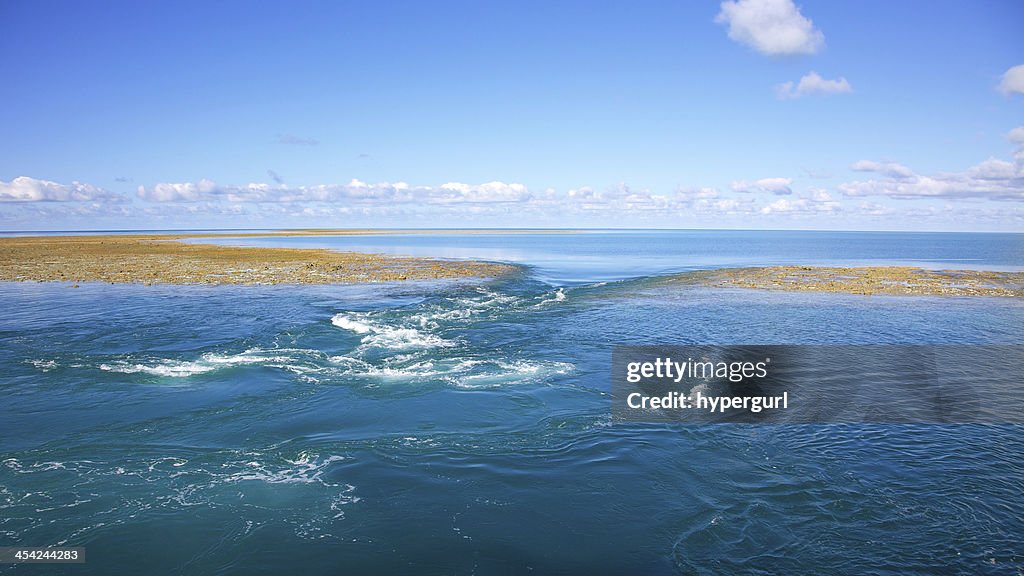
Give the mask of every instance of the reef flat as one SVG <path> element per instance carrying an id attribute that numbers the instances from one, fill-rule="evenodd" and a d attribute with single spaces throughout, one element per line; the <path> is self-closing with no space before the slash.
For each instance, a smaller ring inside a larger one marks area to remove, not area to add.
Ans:
<path id="1" fill-rule="evenodd" d="M 177 242 L 189 238 L 239 237 L 243 234 L 205 234 L 137 234 L 0 237 L 0 281 L 52 281 L 162 284 L 329 284 L 483 277 L 495 277 L 510 273 L 514 268 L 508 265 L 473 261 L 455 261 L 314 249 L 239 247 Z M 342 234 L 347 231 L 286 231 L 275 233 L 245 234 L 251 236 Z M 351 234 L 366 234 L 370 231 L 352 230 Z"/>
<path id="2" fill-rule="evenodd" d="M 792 291 L 847 293 L 869 295 L 874 294 L 928 296 L 983 296 L 1024 297 L 1024 272 L 1009 272 L 974 270 L 929 270 L 913 267 L 827 267 L 805 266 L 769 266 L 765 267 L 731 268 L 684 273 L 673 277 L 673 282 L 713 287 Z"/>

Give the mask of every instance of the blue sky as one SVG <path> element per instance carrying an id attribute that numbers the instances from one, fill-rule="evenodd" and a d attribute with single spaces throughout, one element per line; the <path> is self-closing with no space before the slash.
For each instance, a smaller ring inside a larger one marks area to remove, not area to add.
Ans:
<path id="1" fill-rule="evenodd" d="M 1024 6 L 1018 2 L 857 2 L 737 0 L 722 2 L 187 2 L 165 3 L 6 0 L 0 4 L 0 73 L 7 85 L 0 100 L 0 229 L 484 226 L 974 230 L 1024 231 Z"/>

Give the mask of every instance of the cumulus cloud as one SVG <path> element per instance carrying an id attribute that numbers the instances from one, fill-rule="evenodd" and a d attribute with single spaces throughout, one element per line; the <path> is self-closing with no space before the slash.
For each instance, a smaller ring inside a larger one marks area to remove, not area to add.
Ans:
<path id="1" fill-rule="evenodd" d="M 917 176 L 908 180 L 896 180 L 890 179 L 849 182 L 839 185 L 838 189 L 847 196 L 885 196 L 898 199 L 944 198 L 980 198 L 993 200 L 1016 201 L 1024 200 L 1024 189 L 1018 183 L 971 177 L 965 174 L 933 176 Z"/>
<path id="2" fill-rule="evenodd" d="M 243 185 L 222 185 L 206 179 L 197 182 L 173 183 L 160 183 L 148 188 L 141 186 L 137 189 L 139 197 L 150 202 L 173 202 L 184 203 L 221 200 L 231 202 L 272 203 L 300 203 L 304 202 L 357 204 L 364 203 L 482 204 L 521 203 L 531 200 L 534 196 L 524 185 L 516 183 L 492 182 L 480 184 L 470 184 L 451 182 L 436 187 L 428 186 L 411 186 L 404 182 L 385 182 L 371 184 L 355 179 L 345 184 L 326 184 L 307 186 L 288 186 L 279 181 L 274 184 L 260 183 L 251 183 Z"/>
<path id="3" fill-rule="evenodd" d="M 891 207 L 884 206 L 873 202 L 862 202 L 856 207 L 861 214 L 874 217 L 889 216 L 895 214 L 896 210 Z"/>
<path id="4" fill-rule="evenodd" d="M 122 196 L 92 185 L 75 181 L 70 184 L 63 184 L 51 181 L 37 179 L 25 176 L 19 176 L 8 182 L 0 181 L 0 202 L 63 202 L 120 201 L 125 200 Z"/>
<path id="5" fill-rule="evenodd" d="M 720 198 L 720 193 L 717 188 L 707 187 L 700 188 L 681 188 L 676 190 L 675 195 L 675 200 L 685 203 L 691 203 L 703 200 L 710 200 Z"/>
<path id="6" fill-rule="evenodd" d="M 512 203 L 528 201 L 532 196 L 524 185 L 515 183 L 506 183 L 495 181 L 478 185 L 471 185 L 462 183 L 452 182 L 440 186 L 438 190 L 427 190 L 425 195 L 430 203 Z"/>
<path id="7" fill-rule="evenodd" d="M 1019 162 L 1015 164 L 1003 160 L 989 159 L 959 173 L 943 173 L 931 176 L 921 175 L 912 172 L 908 174 L 888 175 L 884 172 L 885 178 L 845 183 L 838 186 L 838 190 L 846 196 L 882 196 L 898 199 L 965 199 L 972 198 L 1002 201 L 1024 201 L 1024 170 Z"/>
<path id="8" fill-rule="evenodd" d="M 1016 164 L 1020 170 L 1024 170 L 1024 126 L 1012 129 L 1006 136 L 1011 143 L 1017 144 L 1017 148 L 1014 152 L 1014 159 Z"/>
<path id="9" fill-rule="evenodd" d="M 1024 94 L 1024 64 L 1012 67 L 1003 74 L 999 89 L 1004 95 L 1017 94 Z"/>
<path id="10" fill-rule="evenodd" d="M 808 192 L 809 198 L 817 202 L 830 202 L 834 201 L 833 197 L 829 191 L 825 189 L 815 188 L 817 189 L 810 189 Z"/>
<path id="11" fill-rule="evenodd" d="M 789 178 L 764 178 L 754 181 L 735 181 L 731 183 L 731 188 L 734 192 L 749 193 L 768 193 L 776 195 L 787 195 L 792 194 L 791 185 L 793 180 Z"/>
<path id="12" fill-rule="evenodd" d="M 932 175 L 919 175 L 906 166 L 892 162 L 878 162 L 862 160 L 851 165 L 852 170 L 878 173 L 885 178 L 844 183 L 837 188 L 846 196 L 883 196 L 900 199 L 936 198 L 947 199 L 983 199 L 999 201 L 1024 201 L 1024 127 L 1018 127 L 1009 131 L 1006 136 L 1009 141 L 1017 145 L 1012 162 L 1003 159 L 989 158 L 961 172 L 943 173 Z"/>
<path id="13" fill-rule="evenodd" d="M 216 184 L 212 181 L 204 179 L 196 183 L 189 182 L 183 183 L 160 183 L 148 189 L 142 185 L 137 188 L 138 196 L 145 200 L 156 202 L 195 202 L 210 197 L 217 189 Z"/>
<path id="14" fill-rule="evenodd" d="M 729 38 L 737 42 L 747 45 L 764 54 L 774 55 L 815 54 L 824 46 L 824 34 L 815 28 L 811 20 L 802 15 L 798 7 L 790 0 L 735 0 L 722 2 L 720 11 L 716 17 L 714 22 L 727 25 Z"/>
<path id="15" fill-rule="evenodd" d="M 575 189 L 569 189 L 568 194 L 569 198 L 580 200 L 599 200 L 602 196 L 599 192 L 590 187 L 585 186 Z"/>
<path id="16" fill-rule="evenodd" d="M 1004 180 L 1011 181 L 1016 178 L 1024 177 L 1024 172 L 1020 172 L 1018 168 L 1014 163 L 994 158 L 990 158 L 972 167 L 967 171 L 967 175 L 972 178 L 982 180 Z"/>
<path id="17" fill-rule="evenodd" d="M 765 214 L 793 212 L 804 209 L 805 201 L 804 199 L 794 200 L 782 198 L 784 199 L 779 199 L 761 208 L 760 213 Z"/>
<path id="18" fill-rule="evenodd" d="M 830 80 L 822 77 L 815 70 L 805 75 L 795 84 L 791 81 L 780 84 L 776 88 L 776 93 L 779 99 L 794 99 L 813 94 L 836 94 L 852 92 L 852 87 L 845 77 Z"/>
<path id="19" fill-rule="evenodd" d="M 1024 125 L 1013 129 L 1008 132 L 1006 136 L 1009 141 L 1016 144 L 1024 145 Z"/>
<path id="20" fill-rule="evenodd" d="M 893 162 L 879 162 L 867 160 L 861 160 L 851 165 L 851 169 L 855 171 L 880 173 L 892 178 L 900 179 L 914 177 L 913 171 L 903 165 Z"/>
<path id="21" fill-rule="evenodd" d="M 780 198 L 762 207 L 758 212 L 763 215 L 778 214 L 822 214 L 839 213 L 842 209 L 840 202 L 834 200 L 829 192 L 823 189 L 815 189 L 798 198 Z"/>
<path id="22" fill-rule="evenodd" d="M 497 226 L 544 225 L 656 225 L 717 221 L 730 225 L 773 224 L 800 222 L 816 225 L 876 222 L 961 225 L 965 220 L 1000 227 L 1024 223 L 1024 210 L 1018 208 L 1024 198 L 1024 174 L 1019 163 L 992 158 L 959 173 L 922 176 L 894 162 L 859 161 L 853 168 L 878 175 L 871 180 L 848 182 L 830 190 L 821 186 L 795 191 L 788 177 L 733 182 L 731 188 L 681 187 L 665 194 L 621 183 L 604 189 L 581 187 L 559 192 L 550 188 L 534 192 L 519 183 L 489 182 L 478 184 L 451 182 L 437 186 L 412 185 L 402 182 L 369 183 L 354 179 L 347 183 L 298 186 L 270 183 L 222 185 L 209 180 L 159 184 L 139 189 L 143 202 L 20 202 L 0 211 L 0 219 L 21 222 L 114 218 L 119 224 L 140 219 L 171 227 L 223 224 L 225 217 L 247 222 L 275 222 L 279 227 L 284 219 L 301 226 L 334 225 L 341 220 L 352 225 L 435 225 L 439 221 L 462 221 Z M 979 198 L 1017 201 L 998 204 L 979 202 Z M 869 196 L 884 197 L 877 203 L 868 202 Z M 930 202 L 904 202 L 919 198 L 934 200 Z"/>

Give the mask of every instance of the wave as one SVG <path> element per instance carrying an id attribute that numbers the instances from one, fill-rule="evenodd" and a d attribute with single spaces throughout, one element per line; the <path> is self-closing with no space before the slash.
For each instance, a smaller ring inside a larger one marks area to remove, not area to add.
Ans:
<path id="1" fill-rule="evenodd" d="M 30 364 L 41 371 L 46 372 L 57 368 L 57 364 L 55 360 L 34 359 L 32 360 L 26 360 L 25 362 Z"/>
<path id="2" fill-rule="evenodd" d="M 522 384 L 536 382 L 551 376 L 567 374 L 575 368 L 571 363 L 549 361 L 541 362 L 522 360 L 515 361 L 481 361 L 477 364 L 471 364 L 470 366 L 485 366 L 492 369 L 474 373 L 463 375 L 454 379 L 452 383 L 461 388 L 471 389 L 480 388 L 492 388 L 512 384 Z"/>
<path id="3" fill-rule="evenodd" d="M 452 342 L 432 334 L 425 333 L 416 328 L 408 327 L 398 327 L 372 322 L 369 318 L 369 313 L 347 313 L 343 312 L 332 317 L 331 321 L 333 325 L 364 336 L 361 341 L 363 346 L 402 350 L 402 349 L 425 348 L 452 346 Z"/>
<path id="4" fill-rule="evenodd" d="M 459 356 L 440 357 L 428 356 L 425 350 L 367 361 L 358 349 L 349 355 L 327 356 L 315 350 L 270 350 L 252 349 L 239 354 L 205 354 L 198 360 L 161 359 L 148 361 L 126 360 L 108 362 L 98 365 L 100 370 L 126 374 L 140 374 L 162 378 L 186 378 L 237 366 L 259 366 L 287 370 L 310 382 L 327 383 L 343 378 L 358 378 L 377 382 L 398 381 L 421 383 L 441 382 L 464 389 L 487 388 L 538 382 L 550 377 L 569 373 L 575 368 L 573 364 L 565 362 L 502 358 L 493 359 Z"/>
<path id="5" fill-rule="evenodd" d="M 563 288 L 558 288 L 554 293 L 552 297 L 543 299 L 535 306 L 538 307 L 543 306 L 543 305 L 556 302 L 561 302 L 566 300 L 567 296 Z"/>
<path id="6" fill-rule="evenodd" d="M 302 349 L 276 349 L 268 350 L 253 348 L 237 354 L 225 354 L 205 353 L 197 360 L 158 359 L 147 363 L 135 361 L 123 360 L 99 364 L 99 369 L 110 372 L 130 374 L 141 373 L 159 377 L 182 378 L 212 372 L 223 368 L 248 365 L 261 365 L 282 368 L 301 374 L 316 371 L 317 367 L 312 363 L 301 364 L 301 356 L 323 356 L 319 351 Z"/>
<path id="7" fill-rule="evenodd" d="M 332 322 L 335 326 L 352 331 L 359 334 L 364 334 L 369 332 L 373 329 L 369 325 L 364 322 L 357 321 L 343 314 L 337 314 L 332 318 Z"/>
<path id="8" fill-rule="evenodd" d="M 371 386 L 388 380 L 429 384 L 438 382 L 461 388 L 487 388 L 541 381 L 549 377 L 567 373 L 575 368 L 570 363 L 519 358 L 507 352 L 474 350 L 470 342 L 455 334 L 470 334 L 465 330 L 477 322 L 501 321 L 518 312 L 532 314 L 536 308 L 568 300 L 567 290 L 561 288 L 530 296 L 512 295 L 477 286 L 469 292 L 431 301 L 419 302 L 413 306 L 362 311 L 339 311 L 330 318 L 331 325 L 358 338 L 358 345 L 329 357 L 326 351 L 303 348 L 251 348 L 239 353 L 209 352 L 195 358 L 156 358 L 131 355 L 106 359 L 98 368 L 106 372 L 147 375 L 159 378 L 182 379 L 237 367 L 256 366 L 286 370 L 311 383 L 331 383 L 356 378 Z M 43 370 L 52 366 L 41 361 L 36 367 Z"/>
<path id="9" fill-rule="evenodd" d="M 490 360 L 463 358 L 447 358 L 428 360 L 404 357 L 386 360 L 379 365 L 349 356 L 336 356 L 329 359 L 341 369 L 341 375 L 387 381 L 391 380 L 433 382 L 440 381 L 465 389 L 490 388 L 541 381 L 547 377 L 569 373 L 575 368 L 573 364 L 563 362 L 520 360 Z"/>

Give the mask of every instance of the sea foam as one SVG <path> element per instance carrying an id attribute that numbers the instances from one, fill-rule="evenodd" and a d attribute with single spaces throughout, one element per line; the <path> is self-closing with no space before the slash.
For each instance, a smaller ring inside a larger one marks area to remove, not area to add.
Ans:
<path id="1" fill-rule="evenodd" d="M 299 374 L 317 370 L 315 364 L 309 362 L 309 358 L 322 355 L 318 351 L 301 349 L 274 349 L 268 350 L 253 348 L 237 354 L 226 354 L 206 353 L 196 360 L 159 359 L 148 362 L 122 360 L 100 364 L 99 369 L 110 372 L 130 374 L 141 373 L 160 377 L 179 378 L 212 372 L 223 368 L 248 365 L 260 365 L 286 369 Z"/>
<path id="2" fill-rule="evenodd" d="M 363 345 L 397 350 L 406 349 L 452 346 L 453 343 L 438 336 L 424 332 L 416 328 L 408 327 L 396 327 L 374 322 L 366 314 L 350 313 L 339 313 L 332 317 L 332 324 L 338 327 L 365 336 L 360 340 Z"/>

